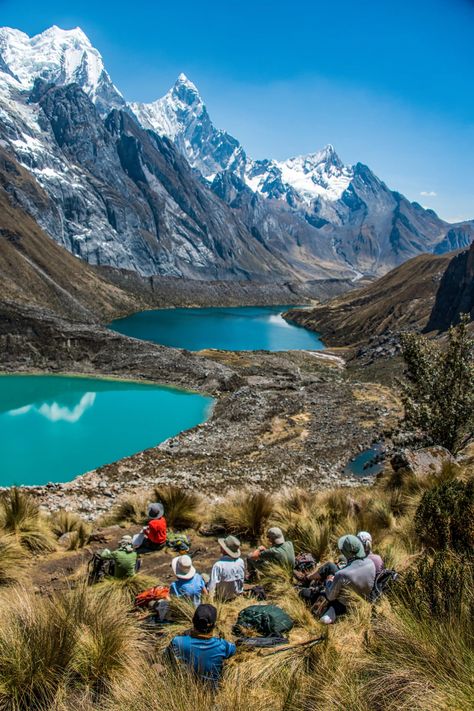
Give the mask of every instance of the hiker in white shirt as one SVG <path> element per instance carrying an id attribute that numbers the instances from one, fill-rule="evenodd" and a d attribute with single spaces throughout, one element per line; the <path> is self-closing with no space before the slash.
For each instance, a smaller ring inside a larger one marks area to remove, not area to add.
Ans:
<path id="1" fill-rule="evenodd" d="M 245 567 L 243 559 L 241 558 L 240 541 L 233 536 L 228 536 L 223 539 L 218 539 L 222 554 L 217 562 L 213 566 L 208 587 L 209 594 L 211 601 L 215 596 L 219 599 L 225 601 L 230 601 L 243 592 L 245 573 Z"/>

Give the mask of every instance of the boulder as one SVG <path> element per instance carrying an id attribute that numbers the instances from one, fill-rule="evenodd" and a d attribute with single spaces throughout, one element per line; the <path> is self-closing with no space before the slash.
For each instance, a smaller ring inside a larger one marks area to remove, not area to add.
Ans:
<path id="1" fill-rule="evenodd" d="M 403 449 L 399 450 L 392 455 L 390 462 L 392 467 L 395 472 L 403 469 L 409 471 L 418 476 L 425 476 L 441 473 L 442 469 L 445 464 L 455 464 L 456 460 L 448 450 L 440 446 L 433 446 L 416 450 L 408 449 Z"/>

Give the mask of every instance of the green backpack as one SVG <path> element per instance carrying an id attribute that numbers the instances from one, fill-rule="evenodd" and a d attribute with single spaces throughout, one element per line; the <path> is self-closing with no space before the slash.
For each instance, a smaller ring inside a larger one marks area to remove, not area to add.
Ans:
<path id="1" fill-rule="evenodd" d="M 244 609 L 239 613 L 236 624 L 233 627 L 233 633 L 238 636 L 244 634 L 246 629 L 250 629 L 254 630 L 260 635 L 267 637 L 281 637 L 292 629 L 294 622 L 286 612 L 278 606 L 272 605 L 253 605 Z"/>

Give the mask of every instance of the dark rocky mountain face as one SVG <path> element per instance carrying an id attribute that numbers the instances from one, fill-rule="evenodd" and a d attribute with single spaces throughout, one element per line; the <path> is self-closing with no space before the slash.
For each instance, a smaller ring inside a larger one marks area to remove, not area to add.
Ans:
<path id="1" fill-rule="evenodd" d="M 447 330 L 451 325 L 459 322 L 461 314 L 469 314 L 471 319 L 474 320 L 474 241 L 469 249 L 453 257 L 441 281 L 430 318 L 425 330 L 429 332 L 434 330 L 441 331 Z"/>
<path id="2" fill-rule="evenodd" d="M 440 254 L 461 249 L 469 248 L 474 239 L 474 221 L 466 222 L 458 225 L 453 225 L 452 229 L 449 229 L 442 241 L 438 244 L 434 250 L 436 254 Z"/>
<path id="3" fill-rule="evenodd" d="M 275 257 L 250 233 L 237 217 L 195 174 L 171 142 L 141 128 L 128 113 L 114 109 L 104 121 L 96 107 L 78 85 L 58 86 L 37 82 L 27 104 L 21 107 L 31 112 L 32 123 L 22 127 L 22 140 L 18 141 L 18 125 L 3 123 L 3 135 L 10 138 L 10 145 L 44 187 L 45 199 L 40 204 L 25 193 L 19 200 L 46 231 L 73 253 L 94 264 L 103 264 L 135 270 L 144 275 L 158 274 L 205 279 L 289 277 L 292 269 Z"/>

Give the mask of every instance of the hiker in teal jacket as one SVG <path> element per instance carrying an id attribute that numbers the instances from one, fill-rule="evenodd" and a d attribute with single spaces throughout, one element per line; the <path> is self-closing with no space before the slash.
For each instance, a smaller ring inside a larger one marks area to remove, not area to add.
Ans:
<path id="1" fill-rule="evenodd" d="M 114 569 L 113 576 L 116 578 L 125 578 L 134 576 L 137 571 L 137 563 L 138 557 L 133 545 L 131 536 L 125 535 L 120 541 L 118 550 L 112 551 L 106 549 L 100 554 L 103 559 L 109 560 L 113 560 L 114 564 Z"/>

